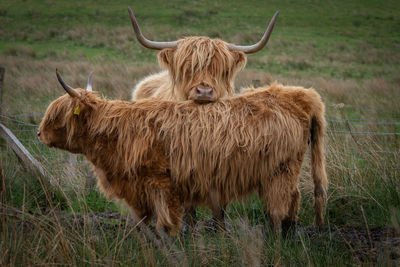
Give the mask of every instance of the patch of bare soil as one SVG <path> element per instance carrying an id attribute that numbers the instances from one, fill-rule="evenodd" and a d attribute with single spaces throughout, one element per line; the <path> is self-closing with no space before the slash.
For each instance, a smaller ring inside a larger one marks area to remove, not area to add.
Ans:
<path id="1" fill-rule="evenodd" d="M 348 247 L 355 258 L 361 262 L 377 262 L 379 258 L 391 261 L 391 263 L 400 264 L 400 234 L 395 229 L 387 227 L 380 227 L 368 229 L 357 227 L 346 226 L 342 227 L 335 227 L 335 229 L 318 229 L 315 227 L 305 227 L 304 232 L 311 238 L 316 235 L 325 232 L 330 234 L 334 238 Z"/>

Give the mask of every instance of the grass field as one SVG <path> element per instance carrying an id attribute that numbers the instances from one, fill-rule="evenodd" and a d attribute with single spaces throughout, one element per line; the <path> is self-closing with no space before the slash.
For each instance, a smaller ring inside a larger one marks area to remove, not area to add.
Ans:
<path id="1" fill-rule="evenodd" d="M 10 148 L 0 139 L 0 265 L 120 265 L 153 266 L 179 265 L 190 266 L 259 266 L 271 264 L 289 266 L 400 265 L 400 5 L 395 1 L 241 1 L 79 1 L 0 1 L 0 66 L 6 69 L 2 100 L 2 120 L 18 137 L 27 148 L 44 166 L 50 175 L 54 187 L 47 191 L 34 175 L 25 171 Z M 144 33 L 150 39 L 166 41 L 192 35 L 204 35 L 238 44 L 252 44 L 260 38 L 275 11 L 280 10 L 279 18 L 267 47 L 257 54 L 249 55 L 247 66 L 236 79 L 236 87 L 241 88 L 259 81 L 262 85 L 277 81 L 281 83 L 315 88 L 325 101 L 328 126 L 326 150 L 329 185 L 326 229 L 319 231 L 313 227 L 312 197 L 313 187 L 310 177 L 309 158 L 305 161 L 300 179 L 302 195 L 299 229 L 295 236 L 277 244 L 269 236 L 263 237 L 263 218 L 260 200 L 254 196 L 244 201 L 231 204 L 227 211 L 228 232 L 215 233 L 209 229 L 210 213 L 204 209 L 197 210 L 199 222 L 191 234 L 172 238 L 161 236 L 155 239 L 152 234 L 137 231 L 126 210 L 121 204 L 107 201 L 88 178 L 92 175 L 87 163 L 80 156 L 75 164 L 69 154 L 47 148 L 36 140 L 37 125 L 49 103 L 64 93 L 55 78 L 55 67 L 60 69 L 66 81 L 75 87 L 84 87 L 89 72 L 94 71 L 94 88 L 110 99 L 130 99 L 131 89 L 143 77 L 159 70 L 156 52 L 142 48 L 134 38 L 127 10 L 128 6 L 132 7 Z"/>

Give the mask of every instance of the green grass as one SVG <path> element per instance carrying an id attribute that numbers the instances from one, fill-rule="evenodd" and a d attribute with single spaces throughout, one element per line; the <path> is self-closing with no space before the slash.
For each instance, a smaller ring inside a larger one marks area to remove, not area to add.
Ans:
<path id="1" fill-rule="evenodd" d="M 264 31 L 268 21 L 277 9 L 281 12 L 268 48 L 254 55 L 249 56 L 249 67 L 278 74 L 289 74 L 294 71 L 299 75 L 310 74 L 338 78 L 349 78 L 362 79 L 380 76 L 392 78 L 398 76 L 397 66 L 400 62 L 398 51 L 400 47 L 400 37 L 396 33 L 400 31 L 399 19 L 400 9 L 395 1 L 385 1 L 384 5 L 377 1 L 323 1 L 269 1 L 267 5 L 262 1 L 236 1 L 227 5 L 226 2 L 202 1 L 195 4 L 184 1 L 152 1 L 151 5 L 138 1 L 87 2 L 78 4 L 73 2 L 32 1 L 28 3 L 18 1 L 10 3 L 0 3 L 0 23 L 7 26 L 2 31 L 0 42 L 0 51 L 7 53 L 19 46 L 28 47 L 40 58 L 49 57 L 68 51 L 68 56 L 78 60 L 83 56 L 96 63 L 98 58 L 130 62 L 154 62 L 156 52 L 140 48 L 132 37 L 132 31 L 127 11 L 128 5 L 134 9 L 145 34 L 157 40 L 172 40 L 190 35 L 205 35 L 243 44 L 255 43 Z"/>
<path id="2" fill-rule="evenodd" d="M 399 259 L 392 256 L 391 248 L 380 243 L 370 244 L 366 234 L 364 243 L 346 234 L 346 229 L 364 230 L 371 236 L 383 227 L 400 232 L 400 186 L 399 177 L 400 136 L 350 135 L 359 132 L 400 132 L 400 74 L 400 7 L 396 1 L 345 1 L 157 1 L 148 2 L 142 1 L 4 1 L 0 3 L 0 63 L 6 70 L 2 103 L 3 121 L 50 173 L 54 188 L 47 194 L 34 175 L 26 172 L 10 149 L 0 139 L 0 265 L 112 265 L 159 266 L 172 265 L 251 266 L 272 264 L 294 266 L 312 265 L 323 266 L 398 264 Z M 256 54 L 248 56 L 248 64 L 235 81 L 238 88 L 248 86 L 258 79 L 263 86 L 276 80 L 282 83 L 316 88 L 326 104 L 326 117 L 331 120 L 348 121 L 348 123 L 329 121 L 326 142 L 327 170 L 330 183 L 326 218 L 328 228 L 320 233 L 313 229 L 312 187 L 308 157 L 304 164 L 300 179 L 302 198 L 299 220 L 303 226 L 294 237 L 276 244 L 269 234 L 264 237 L 262 231 L 265 220 L 260 200 L 255 196 L 230 204 L 226 212 L 229 232 L 222 234 L 207 230 L 207 222 L 212 216 L 208 210 L 199 208 L 197 212 L 200 221 L 193 235 L 154 239 L 145 233 L 136 231 L 133 223 L 124 217 L 128 213 L 122 204 L 109 201 L 86 179 L 92 175 L 89 165 L 80 156 L 72 172 L 68 164 L 72 161 L 68 153 L 48 148 L 38 142 L 35 136 L 36 127 L 48 104 L 63 93 L 56 80 L 54 70 L 59 67 L 68 82 L 75 87 L 85 85 L 88 74 L 94 69 L 94 88 L 110 99 L 130 99 L 131 89 L 144 76 L 158 71 L 157 52 L 142 48 L 134 38 L 127 10 L 128 6 L 132 7 L 145 35 L 151 39 L 168 41 L 192 35 L 204 35 L 239 44 L 250 44 L 258 41 L 274 11 L 281 10 L 268 46 Z M 95 214 L 122 213 L 121 219 L 106 219 Z M 337 136 L 337 132 L 345 132 L 346 136 Z"/>

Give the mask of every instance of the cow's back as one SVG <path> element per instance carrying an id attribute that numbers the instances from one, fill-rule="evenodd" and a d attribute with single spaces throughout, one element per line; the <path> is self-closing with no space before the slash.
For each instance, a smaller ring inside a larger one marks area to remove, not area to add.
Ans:
<path id="1" fill-rule="evenodd" d="M 262 179 L 269 179 L 284 162 L 293 159 L 301 162 L 307 147 L 307 142 L 310 132 L 312 105 L 312 100 L 308 99 L 308 89 L 293 89 L 273 84 L 273 86 L 227 99 L 221 100 L 211 105 L 193 105 L 189 102 L 181 103 L 162 113 L 169 117 L 162 122 L 161 129 L 170 161 L 172 177 L 185 187 L 190 188 L 191 194 L 207 195 L 211 187 L 220 192 L 226 192 L 226 199 L 231 199 L 248 193 L 256 188 Z"/>

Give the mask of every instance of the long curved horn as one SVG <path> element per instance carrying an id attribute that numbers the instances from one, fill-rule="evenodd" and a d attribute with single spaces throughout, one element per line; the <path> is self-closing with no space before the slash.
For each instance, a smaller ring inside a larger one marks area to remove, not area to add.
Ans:
<path id="1" fill-rule="evenodd" d="M 92 78 L 93 70 L 89 75 L 87 83 L 86 91 L 93 91 L 92 88 Z"/>
<path id="2" fill-rule="evenodd" d="M 65 82 L 60 75 L 58 71 L 58 69 L 56 69 L 56 73 L 57 77 L 58 80 L 61 85 L 65 90 L 71 97 L 81 97 L 81 94 Z"/>
<path id="3" fill-rule="evenodd" d="M 167 48 L 177 48 L 177 43 L 176 41 L 172 42 L 161 42 L 151 41 L 145 38 L 142 33 L 137 22 L 133 12 L 129 6 L 128 9 L 134 31 L 135 31 L 136 37 L 140 44 L 147 48 L 157 50 L 161 50 Z"/>
<path id="4" fill-rule="evenodd" d="M 267 43 L 274 27 L 275 22 L 279 13 L 279 11 L 277 11 L 274 15 L 269 24 L 266 31 L 260 41 L 255 44 L 248 46 L 241 46 L 230 44 L 232 45 L 228 45 L 228 49 L 232 50 L 241 51 L 247 54 L 249 54 L 257 52 L 263 48 Z"/>

